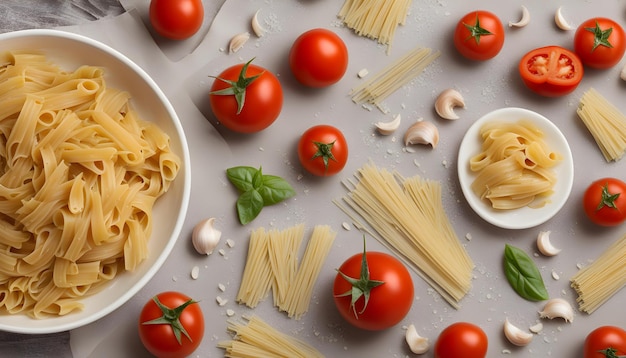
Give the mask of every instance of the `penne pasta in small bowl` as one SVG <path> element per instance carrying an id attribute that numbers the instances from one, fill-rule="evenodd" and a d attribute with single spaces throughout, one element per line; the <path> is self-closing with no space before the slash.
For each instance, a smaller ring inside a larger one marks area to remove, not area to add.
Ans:
<path id="1" fill-rule="evenodd" d="M 526 109 L 510 107 L 496 110 L 485 115 L 472 124 L 466 133 L 460 145 L 458 159 L 458 175 L 463 194 L 471 208 L 484 220 L 496 226 L 507 229 L 523 229 L 537 226 L 551 219 L 565 204 L 570 194 L 573 183 L 574 172 L 572 155 L 568 142 L 556 125 L 542 115 Z"/>

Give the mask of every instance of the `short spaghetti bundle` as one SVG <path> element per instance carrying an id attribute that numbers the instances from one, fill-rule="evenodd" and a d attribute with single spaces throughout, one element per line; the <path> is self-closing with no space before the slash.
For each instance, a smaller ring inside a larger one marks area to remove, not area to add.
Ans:
<path id="1" fill-rule="evenodd" d="M 411 5 L 411 0 L 346 0 L 339 12 L 338 16 L 347 26 L 355 31 L 358 35 L 376 39 L 380 44 L 390 45 L 393 41 L 396 29 L 398 25 L 404 25 Z"/>
<path id="2" fill-rule="evenodd" d="M 247 258 L 236 302 L 242 303 L 252 308 L 256 307 L 268 294 L 271 288 L 273 294 L 274 305 L 287 313 L 290 318 L 298 319 L 307 312 L 315 283 L 334 241 L 336 234 L 326 225 L 315 226 L 300 263 L 297 256 L 304 236 L 304 225 L 302 224 L 280 231 L 276 230 L 267 231 L 263 228 L 256 229 L 251 233 Z"/>
<path id="3" fill-rule="evenodd" d="M 357 181 L 344 181 L 350 192 L 342 198 L 349 208 L 336 199 L 335 204 L 351 217 L 356 226 L 372 235 L 383 244 L 397 253 L 404 259 L 438 292 L 454 307 L 458 309 L 458 303 L 470 290 L 474 264 L 466 251 L 459 241 L 443 207 L 440 183 L 418 177 L 403 178 L 400 174 L 377 168 L 372 164 L 367 164 L 358 171 Z M 367 222 L 376 232 L 371 232 L 359 221 L 359 216 Z"/>
<path id="4" fill-rule="evenodd" d="M 616 161 L 620 159 L 626 151 L 626 116 L 613 104 L 604 97 L 594 88 L 590 88 L 581 98 L 577 111 L 578 116 L 584 123 L 592 135 L 607 162 Z"/>
<path id="5" fill-rule="evenodd" d="M 43 318 L 50 315 L 63 315 L 82 308 L 81 297 L 91 294 L 125 270 L 134 270 L 148 255 L 148 241 L 152 228 L 152 210 L 156 200 L 167 191 L 178 172 L 181 164 L 180 158 L 170 150 L 169 136 L 153 123 L 141 119 L 131 106 L 129 93 L 106 86 L 104 69 L 91 66 L 82 66 L 73 71 L 66 71 L 51 62 L 41 53 L 16 51 L 0 53 L 0 197 L 0 313 L 25 313 L 36 318 Z"/>
<path id="6" fill-rule="evenodd" d="M 234 337 L 232 340 L 219 342 L 218 347 L 225 350 L 225 357 L 234 358 L 267 357 L 313 358 L 323 358 L 324 356 L 316 349 L 303 341 L 279 331 L 267 323 L 257 316 L 251 316 L 246 323 L 240 323 L 232 321 L 228 321 L 228 331 L 232 333 Z"/>
<path id="7" fill-rule="evenodd" d="M 571 278 L 571 286 L 575 289 L 578 294 L 577 303 L 578 301 L 580 311 L 591 314 L 626 285 L 626 235 L 625 235 L 611 245 L 591 264 L 583 268 Z"/>
<path id="8" fill-rule="evenodd" d="M 531 205 L 541 206 L 543 204 L 535 202 L 536 199 L 549 197 L 553 192 L 554 186 L 557 180 L 556 173 L 553 168 L 562 160 L 562 156 L 549 148 L 545 140 L 543 132 L 528 120 L 521 120 L 516 122 L 507 123 L 494 121 L 483 126 L 480 130 L 480 134 L 482 141 L 481 151 L 470 159 L 470 171 L 478 173 L 471 186 L 473 192 L 481 198 L 489 200 L 493 208 L 502 210 L 515 209 Z"/>

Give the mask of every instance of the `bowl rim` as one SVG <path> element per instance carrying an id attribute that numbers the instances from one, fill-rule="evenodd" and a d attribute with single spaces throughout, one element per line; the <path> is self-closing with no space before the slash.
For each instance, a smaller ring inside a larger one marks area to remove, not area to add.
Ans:
<path id="1" fill-rule="evenodd" d="M 479 215 L 482 219 L 495 226 L 506 229 L 526 229 L 538 226 L 546 222 L 556 215 L 563 207 L 569 198 L 573 186 L 574 172 L 573 159 L 570 147 L 565 136 L 555 124 L 543 115 L 528 109 L 517 107 L 503 107 L 487 113 L 475 121 L 465 133 L 459 147 L 457 163 L 458 178 L 461 189 L 466 200 L 475 213 Z M 484 123 L 495 120 L 514 122 L 523 119 L 527 119 L 538 125 L 543 130 L 545 135 L 551 139 L 550 146 L 563 155 L 563 160 L 555 168 L 559 173 L 555 195 L 549 204 L 541 208 L 530 208 L 526 207 L 513 210 L 495 211 L 489 204 L 477 197 L 470 187 L 475 174 L 471 173 L 468 166 L 469 158 L 477 153 L 472 150 L 480 147 L 478 136 L 480 128 Z"/>
<path id="2" fill-rule="evenodd" d="M 68 322 L 62 322 L 57 325 L 49 326 L 37 326 L 37 319 L 32 319 L 31 324 L 27 326 L 22 326 L 6 324 L 0 314 L 0 331 L 25 334 L 48 334 L 72 330 L 92 323 L 111 313 L 127 302 L 149 282 L 160 269 L 168 257 L 181 234 L 184 222 L 187 215 L 190 200 L 191 186 L 190 152 L 182 124 L 173 106 L 163 91 L 146 71 L 125 55 L 108 45 L 83 35 L 57 29 L 27 29 L 0 34 L 0 41 L 32 37 L 48 37 L 74 41 L 93 48 L 109 55 L 137 74 L 154 93 L 165 109 L 176 132 L 182 152 L 178 153 L 181 157 L 181 170 L 177 179 L 183 181 L 182 188 L 181 206 L 178 217 L 168 240 L 154 262 L 140 278 L 123 294 L 103 306 L 103 308 L 93 313 Z M 107 291 L 95 292 L 92 297 Z M 45 318 L 55 320 L 58 317 Z M 67 317 L 74 313 L 67 315 L 58 318 Z"/>

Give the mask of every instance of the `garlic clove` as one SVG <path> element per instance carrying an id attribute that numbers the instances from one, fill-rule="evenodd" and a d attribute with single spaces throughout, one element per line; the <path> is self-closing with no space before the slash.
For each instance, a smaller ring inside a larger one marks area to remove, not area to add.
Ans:
<path id="1" fill-rule="evenodd" d="M 521 6 L 522 10 L 522 15 L 521 19 L 517 22 L 509 22 L 509 27 L 523 27 L 527 25 L 530 21 L 530 15 L 528 9 L 523 5 Z"/>
<path id="2" fill-rule="evenodd" d="M 198 223 L 194 228 L 192 234 L 192 242 L 194 247 L 198 253 L 203 254 L 210 255 L 213 251 L 219 242 L 221 237 L 221 231 L 215 228 L 214 221 L 215 223 L 215 218 L 209 218 Z"/>
<path id="3" fill-rule="evenodd" d="M 565 19 L 562 14 L 562 7 L 559 7 L 556 12 L 555 15 L 555 22 L 558 28 L 559 28 L 566 31 L 574 29 L 573 28 Z"/>
<path id="4" fill-rule="evenodd" d="M 411 351 L 415 354 L 422 354 L 426 353 L 429 349 L 429 342 L 428 338 L 422 337 L 417 333 L 416 327 L 412 324 L 407 327 L 405 339 Z"/>
<path id="5" fill-rule="evenodd" d="M 555 298 L 549 300 L 545 305 L 542 311 L 539 312 L 540 317 L 543 318 L 553 319 L 556 318 L 563 318 L 567 322 L 572 322 L 574 318 L 574 311 L 572 307 L 569 302 L 564 299 L 560 298 Z"/>
<path id="6" fill-rule="evenodd" d="M 230 40 L 229 47 L 229 53 L 234 53 L 240 50 L 248 40 L 249 40 L 250 36 L 249 32 L 244 32 L 236 35 Z"/>
<path id="7" fill-rule="evenodd" d="M 256 36 L 260 38 L 264 35 L 265 31 L 265 30 L 261 25 L 258 19 L 258 15 L 260 11 L 260 9 L 255 12 L 255 13 L 252 19 L 251 25 L 252 29 Z"/>
<path id="8" fill-rule="evenodd" d="M 378 132 L 382 135 L 389 135 L 395 132 L 399 127 L 401 123 L 401 114 L 397 114 L 392 121 L 386 122 L 378 122 L 374 125 L 377 127 Z"/>
<path id="9" fill-rule="evenodd" d="M 423 144 L 427 145 L 430 144 L 434 149 L 437 145 L 439 140 L 439 133 L 437 127 L 433 123 L 426 121 L 418 121 L 410 127 L 407 131 L 404 136 L 404 140 L 405 146 L 416 144 Z"/>
<path id="10" fill-rule="evenodd" d="M 537 238 L 537 246 L 539 250 L 543 255 L 548 256 L 554 256 L 558 254 L 561 250 L 561 249 L 555 247 L 550 241 L 550 235 L 551 231 L 540 231 Z"/>
<path id="11" fill-rule="evenodd" d="M 531 342 L 533 338 L 533 334 L 529 332 L 524 331 L 514 325 L 506 318 L 504 324 L 504 332 L 505 336 L 509 341 L 511 343 L 517 346 L 526 346 Z"/>
<path id="12" fill-rule="evenodd" d="M 624 65 L 624 66 L 620 72 L 620 78 L 625 81 L 626 81 L 626 65 Z"/>
<path id="13" fill-rule="evenodd" d="M 454 119 L 459 119 L 458 115 L 454 112 L 454 108 L 457 107 L 464 108 L 465 106 L 464 98 L 462 96 L 457 90 L 453 89 L 445 89 L 437 98 L 435 104 L 435 109 L 438 115 L 445 119 L 453 120 Z"/>
<path id="14" fill-rule="evenodd" d="M 543 324 L 540 322 L 539 322 L 534 325 L 530 327 L 529 328 L 530 331 L 534 333 L 538 333 L 542 331 L 543 329 Z"/>

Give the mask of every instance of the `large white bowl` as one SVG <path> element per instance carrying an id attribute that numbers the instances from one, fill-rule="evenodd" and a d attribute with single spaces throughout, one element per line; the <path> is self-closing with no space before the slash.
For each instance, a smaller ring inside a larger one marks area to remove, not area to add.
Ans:
<path id="1" fill-rule="evenodd" d="M 566 138 L 554 123 L 545 117 L 533 111 L 521 108 L 509 107 L 493 111 L 485 115 L 472 124 L 466 133 L 460 145 L 458 159 L 458 175 L 463 194 L 472 209 L 481 217 L 488 222 L 496 226 L 507 229 L 523 229 L 537 226 L 549 220 L 564 206 L 570 194 L 573 183 L 574 171 L 572 154 Z M 538 208 L 525 207 L 512 210 L 494 210 L 488 201 L 480 199 L 471 189 L 471 185 L 477 175 L 469 169 L 470 158 L 480 152 L 482 142 L 480 138 L 480 129 L 485 123 L 494 121 L 503 122 L 516 122 L 522 119 L 530 121 L 544 132 L 546 141 L 552 150 L 562 155 L 562 161 L 554 168 L 557 176 L 557 181 L 549 201 L 545 206 Z"/>
<path id="2" fill-rule="evenodd" d="M 108 86 L 129 91 L 132 97 L 132 103 L 143 119 L 154 121 L 170 136 L 172 150 L 182 158 L 182 168 L 168 192 L 157 201 L 153 213 L 153 234 L 149 241 L 149 256 L 135 271 L 123 273 L 117 277 L 103 290 L 82 300 L 84 304 L 84 310 L 63 316 L 37 320 L 24 315 L 0 315 L 0 330 L 20 333 L 37 334 L 59 332 L 77 328 L 93 322 L 118 308 L 139 291 L 157 272 L 171 251 L 181 231 L 189 203 L 191 181 L 189 151 L 180 121 L 168 99 L 146 72 L 122 54 L 106 45 L 86 37 L 58 30 L 26 30 L 0 34 L 0 50 L 24 49 L 44 51 L 48 58 L 63 67 L 72 70 L 81 65 L 92 65 L 104 67 Z"/>

